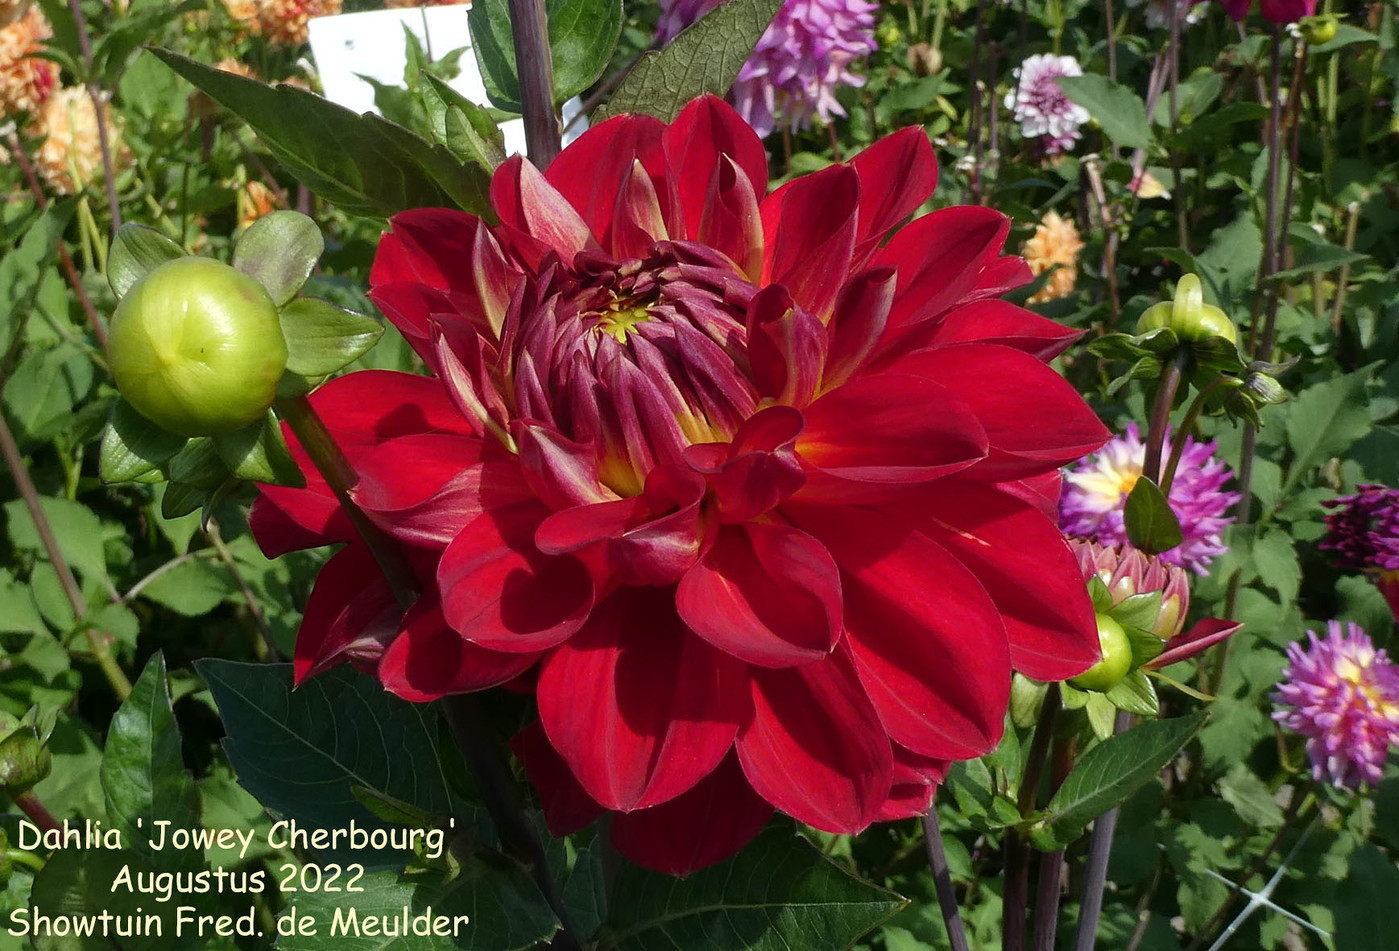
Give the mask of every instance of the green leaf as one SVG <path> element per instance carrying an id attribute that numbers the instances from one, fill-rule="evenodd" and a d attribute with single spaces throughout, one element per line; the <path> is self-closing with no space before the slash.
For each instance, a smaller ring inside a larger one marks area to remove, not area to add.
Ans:
<path id="1" fill-rule="evenodd" d="M 160 573 L 142 588 L 139 596 L 163 605 L 186 617 L 198 617 L 210 611 L 237 590 L 235 580 L 221 567 L 211 566 L 200 559 L 189 558 Z"/>
<path id="2" fill-rule="evenodd" d="M 672 122 L 687 102 L 703 94 L 725 95 L 759 39 L 781 7 L 783 0 L 730 0 L 692 24 L 662 49 L 644 54 L 619 86 L 608 103 L 594 114 L 595 123 L 623 113 L 645 113 Z"/>
<path id="3" fill-rule="evenodd" d="M 558 929 L 558 922 L 527 872 L 515 865 L 487 865 L 480 857 L 467 858 L 456 878 L 447 880 L 438 872 L 410 875 L 390 871 L 372 872 L 357 881 L 363 891 L 350 897 L 322 892 L 299 894 L 290 912 L 298 918 L 308 916 L 317 924 L 316 934 L 284 937 L 277 942 L 279 951 L 343 951 L 346 947 L 381 948 L 396 951 L 436 951 L 448 947 L 468 948 L 472 951 L 522 951 L 550 938 Z M 410 917 L 430 912 L 433 920 L 446 915 L 445 934 L 433 937 L 406 933 L 390 940 L 381 928 L 372 944 L 367 938 L 376 932 L 364 930 L 366 920 L 378 924 L 380 919 L 399 922 L 406 908 Z"/>
<path id="4" fill-rule="evenodd" d="M 66 499 L 45 497 L 40 499 L 41 507 L 62 553 L 68 564 L 86 578 L 105 579 L 107 574 L 101 522 L 93 512 L 81 503 Z M 23 501 L 16 499 L 5 503 L 4 510 L 9 527 L 11 543 L 17 548 L 35 552 L 46 561 L 49 557 L 27 508 Z"/>
<path id="5" fill-rule="evenodd" d="M 1365 388 L 1369 370 L 1363 369 L 1323 382 L 1300 393 L 1292 402 L 1286 421 L 1286 431 L 1294 456 L 1281 492 L 1283 496 L 1290 495 L 1300 479 L 1332 457 L 1342 454 L 1357 440 L 1368 433 L 1371 425 Z"/>
<path id="6" fill-rule="evenodd" d="M 46 441 L 69 426 L 80 409 L 94 382 L 94 373 L 91 359 L 77 343 L 63 343 L 52 348 L 32 350 L 24 356 L 4 387 L 2 401 L 13 417 L 18 435 L 33 441 Z"/>
<path id="7" fill-rule="evenodd" d="M 1101 126 L 1105 136 L 1123 147 L 1147 149 L 1151 144 L 1151 133 L 1143 101 L 1128 88 L 1101 75 L 1090 74 L 1081 76 L 1059 76 L 1054 80 L 1069 99 L 1084 108 Z"/>
<path id="8" fill-rule="evenodd" d="M 383 326 L 375 319 L 349 311 L 317 298 L 301 298 L 286 305 L 280 312 L 281 327 L 288 347 L 287 369 L 294 374 L 310 377 L 326 376 L 343 368 L 373 347 L 383 333 Z"/>
<path id="9" fill-rule="evenodd" d="M 324 250 L 324 239 L 319 227 L 312 219 L 295 211 L 279 210 L 258 218 L 239 238 L 234 248 L 231 262 L 234 267 L 257 280 L 267 291 L 273 302 L 280 308 L 294 299 L 318 262 Z"/>
<path id="10" fill-rule="evenodd" d="M 1369 255 L 1348 250 L 1343 247 L 1328 243 L 1306 243 L 1298 251 L 1293 266 L 1275 273 L 1269 278 L 1274 281 L 1289 282 L 1306 275 L 1317 272 L 1327 272 L 1348 264 L 1356 264 L 1370 259 Z"/>
<path id="11" fill-rule="evenodd" d="M 366 829 L 384 826 L 354 795 L 356 784 L 413 805 L 429 813 L 455 812 L 454 799 L 437 742 L 439 721 L 436 707 L 410 704 L 384 691 L 378 680 L 342 667 L 314 677 L 293 690 L 291 664 L 246 664 L 208 658 L 195 664 L 219 708 L 227 733 L 224 748 L 241 784 L 266 806 L 309 827 L 344 828 L 353 820 Z M 375 853 L 343 851 L 355 861 L 370 861 Z"/>
<path id="12" fill-rule="evenodd" d="M 170 847 L 155 850 L 151 837 L 158 835 L 157 821 L 169 822 L 168 829 L 194 830 L 200 828 L 198 803 L 193 781 L 183 764 L 179 729 L 173 714 L 162 653 L 153 655 L 129 695 L 113 718 L 105 746 L 100 773 L 110 823 L 121 831 L 123 842 L 160 870 L 192 870 L 202 864 L 202 852 L 196 849 L 179 852 Z"/>
<path id="13" fill-rule="evenodd" d="M 1288 532 L 1272 528 L 1254 542 L 1252 557 L 1262 583 L 1277 592 L 1281 601 L 1288 604 L 1297 598 L 1301 580 L 1301 570 L 1293 540 Z"/>
<path id="14" fill-rule="evenodd" d="M 891 917 L 907 903 L 901 897 L 850 875 L 818 852 L 808 841 L 779 826 L 767 829 L 734 858 L 680 879 L 625 865 L 614 882 L 610 919 L 600 932 L 599 951 L 654 951 L 660 947 L 710 951 L 834 951 L 849 948 L 857 939 Z"/>
<path id="15" fill-rule="evenodd" d="M 506 160 L 503 136 L 488 110 L 464 97 L 440 78 L 428 72 L 422 72 L 421 92 L 428 121 L 434 140 L 445 146 L 460 159 L 494 169 Z"/>
<path id="16" fill-rule="evenodd" d="M 211 489 L 178 482 L 172 481 L 167 484 L 161 502 L 161 514 L 163 519 L 170 520 L 179 519 L 200 510 Z"/>
<path id="17" fill-rule="evenodd" d="M 1079 837 L 1088 823 L 1108 809 L 1120 804 L 1154 777 L 1206 722 L 1207 714 L 1199 712 L 1182 718 L 1145 722 L 1126 732 L 1108 738 L 1084 754 L 1046 807 L 1047 815 L 1032 827 L 1031 832 L 1036 847 L 1048 851 L 1065 846 Z"/>
<path id="18" fill-rule="evenodd" d="M 208 913 L 209 895 L 181 894 L 178 900 L 166 902 L 153 901 L 151 894 L 134 890 L 139 875 L 149 881 L 157 872 L 135 851 L 58 849 L 34 878 L 29 906 L 31 923 L 36 912 L 55 919 L 60 916 L 99 921 L 97 933 L 91 936 L 40 934 L 33 936 L 33 951 L 163 951 L 189 945 L 177 939 L 177 906 L 194 906 L 197 913 Z M 147 937 L 123 939 L 119 946 L 113 938 L 101 935 L 99 916 L 106 912 L 118 916 L 138 915 L 143 923 L 147 914 L 160 918 L 159 931 L 153 924 Z M 113 889 L 119 875 L 129 876 L 134 887 L 129 892 L 124 883 Z"/>
<path id="19" fill-rule="evenodd" d="M 1309 48 L 1309 53 L 1313 56 L 1334 51 L 1343 47 L 1357 43 L 1377 42 L 1379 38 L 1370 32 L 1352 25 L 1342 23 L 1337 25 L 1337 31 L 1335 36 L 1325 43 Z"/>
<path id="20" fill-rule="evenodd" d="M 192 487 L 208 490 L 213 490 L 223 483 L 231 473 L 228 465 L 223 461 L 212 437 L 202 436 L 191 438 L 180 451 L 173 456 L 166 467 L 171 480 Z"/>
<path id="21" fill-rule="evenodd" d="M 1242 763 L 1236 763 L 1219 783 L 1220 796 L 1234 809 L 1241 819 L 1258 828 L 1275 828 L 1284 822 L 1284 814 L 1268 787 L 1255 773 Z"/>
<path id="22" fill-rule="evenodd" d="M 1161 489 L 1149 477 L 1141 476 L 1134 485 L 1128 496 L 1124 510 L 1124 521 L 1129 540 L 1138 549 L 1148 554 L 1154 554 L 1170 550 L 1183 542 L 1183 534 L 1178 520 Z"/>
<path id="23" fill-rule="evenodd" d="M 620 34 L 622 19 L 622 4 L 617 0 L 545 0 L 548 36 L 551 52 L 553 83 L 553 102 L 555 106 L 582 92 L 599 77 L 610 59 Z M 476 58 L 488 97 L 497 108 L 518 113 L 522 110 L 508 0 L 475 0 L 468 13 L 468 21 Z"/>
<path id="24" fill-rule="evenodd" d="M 304 477 L 288 449 L 280 425 L 275 415 L 269 411 L 263 420 L 235 432 L 212 437 L 215 448 L 220 458 L 233 474 L 241 479 L 267 484 L 300 487 L 305 485 Z"/>
<path id="25" fill-rule="evenodd" d="M 0 352 L 5 352 L 29 315 L 45 275 L 59 248 L 63 232 L 76 206 L 74 199 L 66 199 L 50 204 L 44 212 L 29 225 L 17 247 L 5 254 L 0 261 Z"/>
<path id="26" fill-rule="evenodd" d="M 371 114 L 359 116 L 306 90 L 287 85 L 271 86 L 207 66 L 168 50 L 158 49 L 151 51 L 176 72 L 246 121 L 277 159 L 300 182 L 347 213 L 385 217 L 410 208 L 452 206 L 495 220 L 488 201 L 489 168 L 463 163 L 443 147 L 431 144 L 407 129 Z"/>
<path id="27" fill-rule="evenodd" d="M 1181 124 L 1187 125 L 1203 114 L 1218 97 L 1223 90 L 1223 78 L 1213 67 L 1203 66 L 1196 69 L 1189 78 L 1179 84 L 1177 96 L 1178 114 Z M 1169 95 L 1163 95 L 1158 100 L 1152 117 L 1155 124 L 1165 127 L 1170 126 L 1171 100 Z"/>
<path id="28" fill-rule="evenodd" d="M 187 252 L 176 242 L 150 227 L 128 222 L 119 229 L 113 239 L 108 255 L 106 277 L 113 292 L 120 300 L 145 274 L 170 261 L 187 256 Z"/>
<path id="29" fill-rule="evenodd" d="M 174 456 L 187 443 L 187 438 L 167 432 L 138 412 L 124 400 L 118 399 L 114 405 L 111 417 L 103 436 L 99 461 L 99 475 L 103 482 L 112 483 L 133 481 L 155 471 Z"/>
<path id="30" fill-rule="evenodd" d="M 1390 951 L 1393 946 L 1393 907 L 1395 896 L 1399 894 L 1399 870 L 1392 859 L 1374 845 L 1366 844 L 1350 856 L 1346 886 L 1340 890 L 1332 907 L 1335 914 L 1334 946 L 1345 951 Z"/>

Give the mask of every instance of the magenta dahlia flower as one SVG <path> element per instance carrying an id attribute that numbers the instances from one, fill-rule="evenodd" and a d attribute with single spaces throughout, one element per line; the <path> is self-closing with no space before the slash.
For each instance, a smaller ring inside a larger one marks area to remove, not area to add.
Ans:
<path id="1" fill-rule="evenodd" d="M 1371 575 L 1399 620 L 1399 490 L 1371 484 L 1359 485 L 1357 494 L 1323 502 L 1323 506 L 1336 511 L 1326 516 L 1327 534 L 1320 544 L 1320 549 L 1338 552 L 1337 564 L 1343 568 L 1362 570 Z"/>
<path id="2" fill-rule="evenodd" d="M 1272 717 L 1283 726 L 1308 738 L 1306 747 L 1316 780 L 1328 780 L 1338 787 L 1357 788 L 1362 782 L 1374 786 L 1379 782 L 1389 747 L 1399 743 L 1399 671 L 1382 650 L 1376 650 L 1367 634 L 1354 622 L 1347 622 L 1344 635 L 1340 622 L 1331 620 L 1324 640 L 1309 630 L 1309 647 L 1295 641 L 1287 649 L 1288 662 L 1273 699 L 1281 706 Z"/>
<path id="3" fill-rule="evenodd" d="M 1027 59 L 1012 72 L 1017 81 L 1017 87 L 1006 95 L 1005 106 L 1013 111 L 1014 119 L 1019 122 L 1022 136 L 1033 141 L 1036 149 L 1041 155 L 1056 155 L 1070 150 L 1080 137 L 1079 128 L 1091 118 L 1086 109 L 1069 100 L 1054 80 L 1062 76 L 1082 76 L 1082 69 L 1074 57 L 1039 53 Z"/>
<path id="4" fill-rule="evenodd" d="M 1135 424 L 1129 424 L 1125 432 L 1065 474 L 1059 509 L 1061 529 L 1068 535 L 1114 546 L 1128 545 L 1123 513 L 1127 496 L 1141 474 L 1145 461 L 1145 445 Z M 1167 498 L 1181 525 L 1184 536 L 1182 544 L 1160 555 L 1163 562 L 1188 568 L 1199 575 L 1206 575 L 1212 558 L 1227 551 L 1221 536 L 1234 518 L 1226 514 L 1241 496 L 1222 489 L 1233 473 L 1217 455 L 1215 442 L 1201 443 L 1188 436 Z"/>
<path id="5" fill-rule="evenodd" d="M 738 111 L 760 135 L 766 136 L 781 124 L 794 130 L 809 126 L 815 116 L 827 123 L 846 114 L 834 95 L 840 86 L 860 87 L 866 78 L 850 69 L 853 64 L 877 50 L 874 34 L 876 4 L 858 0 L 786 0 L 736 77 L 731 96 Z M 718 5 L 723 0 L 660 0 L 662 10 L 658 38 L 663 43 Z"/>
<path id="6" fill-rule="evenodd" d="M 1296 22 L 1304 18 L 1315 14 L 1318 0 L 1259 0 L 1260 11 L 1265 19 L 1272 23 L 1283 24 Z M 1221 3 L 1230 17 L 1236 21 L 1244 21 L 1254 0 L 1221 0 Z M 1208 0 L 1194 0 L 1198 5 Z"/>
<path id="7" fill-rule="evenodd" d="M 445 208 L 410 211 L 394 217 L 371 272 L 371 294 L 436 376 L 364 371 L 333 380 L 310 398 L 360 476 L 352 496 L 369 518 L 408 549 L 422 594 L 405 615 L 315 472 L 304 489 L 268 488 L 253 511 L 253 528 L 266 552 L 345 542 L 318 577 L 296 645 L 298 679 L 346 659 L 375 672 L 389 690 L 416 701 L 510 682 L 535 694 L 540 719 L 514 741 L 555 832 L 562 835 L 608 811 L 616 847 L 640 864 L 678 873 L 733 855 L 777 810 L 834 833 L 924 812 L 948 761 L 986 753 L 1001 734 L 1013 669 L 1045 681 L 1078 674 L 1098 659 L 1093 613 L 1074 558 L 1053 521 L 1059 466 L 1102 444 L 1108 434 L 1072 387 L 1045 363 L 1078 334 L 995 298 L 1030 278 L 1022 260 L 1000 256 L 1010 221 L 986 207 L 936 210 L 889 236 L 933 191 L 937 164 L 921 128 L 890 135 L 848 162 L 797 179 L 769 194 L 763 143 L 733 109 L 711 96 L 691 103 L 669 127 L 649 116 L 619 116 L 587 131 L 542 173 L 516 156 L 497 169 L 490 188 L 493 221 Z"/>

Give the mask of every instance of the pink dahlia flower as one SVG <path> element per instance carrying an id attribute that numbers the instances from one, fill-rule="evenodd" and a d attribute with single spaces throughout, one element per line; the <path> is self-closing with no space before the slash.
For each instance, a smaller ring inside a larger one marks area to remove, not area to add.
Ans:
<path id="1" fill-rule="evenodd" d="M 1019 122 L 1022 136 L 1033 141 L 1036 149 L 1043 155 L 1056 155 L 1070 150 L 1080 137 L 1079 128 L 1090 119 L 1089 111 L 1069 100 L 1054 80 L 1062 76 L 1082 76 L 1082 69 L 1074 57 L 1039 54 L 1028 58 L 1012 72 L 1018 81 L 1016 88 L 1005 96 L 1005 106 L 1013 111 L 1014 119 Z"/>
<path id="2" fill-rule="evenodd" d="M 1399 743 L 1399 670 L 1356 624 L 1348 621 L 1344 635 L 1340 623 L 1332 620 L 1324 639 L 1309 631 L 1309 647 L 1295 642 L 1287 648 L 1288 663 L 1273 699 L 1281 706 L 1272 717 L 1285 727 L 1308 738 L 1306 746 L 1316 780 L 1328 780 L 1338 787 L 1357 788 L 1364 782 L 1374 787 L 1380 780 L 1389 747 Z"/>
<path id="3" fill-rule="evenodd" d="M 1046 681 L 1077 675 L 1099 659 L 1092 609 L 1074 557 L 1052 519 L 1060 466 L 1100 445 L 1108 434 L 1074 389 L 1045 362 L 1078 335 L 995 298 L 1030 279 L 1023 261 L 1000 255 L 1010 221 L 981 206 L 936 210 L 889 236 L 933 191 L 937 165 L 921 128 L 892 134 L 853 159 L 768 191 L 763 143 L 731 107 L 710 96 L 689 104 L 669 127 L 649 116 L 619 116 L 587 131 L 542 172 L 515 156 L 494 173 L 491 221 L 455 210 L 423 209 L 396 215 L 376 254 L 370 293 L 436 376 L 364 371 L 336 379 L 309 398 L 359 474 L 353 500 L 408 552 L 421 594 L 405 614 L 315 472 L 304 489 L 267 488 L 253 512 L 254 531 L 267 553 L 346 542 L 318 577 L 297 641 L 298 678 L 347 659 L 373 672 L 397 695 L 420 701 L 511 682 L 535 693 L 540 719 L 515 740 L 554 831 L 562 835 L 608 811 L 617 849 L 646 866 L 681 873 L 728 857 L 755 835 L 775 809 L 834 833 L 924 812 L 948 761 L 986 753 L 1000 738 L 1013 669 Z"/>
<path id="4" fill-rule="evenodd" d="M 1283 24 L 1296 22 L 1304 18 L 1315 14 L 1318 0 L 1259 0 L 1259 7 L 1264 18 L 1271 23 Z M 1253 0 L 1220 0 L 1229 16 L 1236 21 L 1242 21 L 1247 15 Z M 1208 0 L 1194 0 L 1198 4 Z"/>
<path id="5" fill-rule="evenodd" d="M 1123 513 L 1127 496 L 1140 476 L 1145 462 L 1145 445 L 1135 424 L 1130 424 L 1125 432 L 1065 474 L 1059 509 L 1061 527 L 1067 535 L 1093 540 L 1110 547 L 1128 545 Z M 1188 568 L 1199 575 L 1207 574 L 1210 560 L 1226 551 L 1221 534 L 1234 519 L 1226 514 L 1241 497 L 1222 488 L 1233 475 L 1227 465 L 1215 455 L 1215 442 L 1201 443 L 1188 436 L 1168 498 L 1185 535 L 1182 544 L 1160 555 L 1163 562 Z"/>
<path id="6" fill-rule="evenodd" d="M 825 122 L 846 114 L 834 95 L 840 86 L 862 87 L 866 77 L 851 71 L 852 64 L 877 50 L 874 34 L 876 4 L 859 0 L 787 0 L 736 77 L 731 96 L 738 111 L 760 135 L 766 136 L 781 124 L 794 129 L 808 127 L 816 116 Z M 661 0 L 662 13 L 658 38 L 663 43 L 720 4 L 721 0 Z"/>
<path id="7" fill-rule="evenodd" d="M 1327 534 L 1320 544 L 1320 549 L 1338 552 L 1337 563 L 1342 568 L 1363 570 L 1373 578 L 1399 620 L 1399 490 L 1371 484 L 1357 486 L 1359 491 L 1354 495 L 1323 502 L 1324 506 L 1335 511 L 1326 516 Z"/>

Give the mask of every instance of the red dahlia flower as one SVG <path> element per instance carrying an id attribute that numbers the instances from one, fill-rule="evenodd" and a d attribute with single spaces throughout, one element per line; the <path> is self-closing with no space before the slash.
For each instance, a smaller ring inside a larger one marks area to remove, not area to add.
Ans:
<path id="1" fill-rule="evenodd" d="M 884 240 L 933 190 L 937 168 L 922 130 L 902 130 L 853 159 L 768 191 L 762 143 L 732 109 L 713 97 L 692 102 L 669 127 L 648 116 L 617 117 L 587 132 L 542 173 L 516 157 L 496 171 L 490 193 L 497 222 L 438 208 L 399 214 L 379 247 L 370 293 L 435 373 L 435 378 L 363 371 L 331 382 L 310 398 L 360 474 L 354 501 L 412 554 L 423 595 L 404 616 L 317 476 L 302 490 L 268 488 L 253 515 L 266 552 L 347 541 L 318 578 L 296 647 L 298 678 L 345 659 L 375 671 L 391 692 L 419 701 L 532 676 L 540 719 L 515 740 L 556 834 L 574 830 L 606 809 L 618 849 L 645 866 L 682 873 L 735 853 L 777 809 L 818 828 L 842 833 L 925 811 L 947 761 L 984 754 L 999 740 L 1013 669 L 1045 681 L 1079 674 L 1099 656 L 1093 614 L 1075 560 L 1054 524 L 1058 468 L 1100 446 L 1109 435 L 1072 388 L 1046 365 L 1076 334 L 995 298 L 1030 278 L 1023 261 L 1000 255 L 1009 221 L 989 208 L 957 207 L 931 212 Z"/>

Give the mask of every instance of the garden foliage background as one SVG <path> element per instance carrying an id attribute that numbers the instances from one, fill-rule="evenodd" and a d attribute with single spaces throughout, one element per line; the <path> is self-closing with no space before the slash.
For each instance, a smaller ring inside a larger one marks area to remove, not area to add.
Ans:
<path id="1" fill-rule="evenodd" d="M 1229 881 L 1257 890 L 1286 861 L 1270 900 L 1332 936 L 1324 939 L 1268 908 L 1247 918 L 1228 947 L 1392 949 L 1399 882 L 1399 767 L 1364 795 L 1312 785 L 1300 742 L 1269 719 L 1285 646 L 1332 619 L 1353 620 L 1393 651 L 1395 619 L 1374 585 L 1319 550 L 1326 501 L 1367 482 L 1399 486 L 1399 2 L 1334 4 L 1343 18 L 1332 38 L 1286 39 L 1297 136 L 1281 267 L 1260 285 L 1268 216 L 1264 89 L 1270 70 L 1269 26 L 1255 15 L 1240 29 L 1213 3 L 1184 32 L 1173 87 L 1144 108 L 1155 62 L 1169 37 L 1149 4 L 1117 8 L 1113 48 L 1101 1 L 884 0 L 875 14 L 878 50 L 852 68 L 867 80 L 837 89 L 843 117 L 767 137 L 775 181 L 820 168 L 905 125 L 922 125 L 934 141 L 942 174 L 930 207 L 983 202 L 1013 217 L 1012 251 L 1023 248 L 1050 212 L 1075 224 L 1082 245 L 1061 236 L 1059 262 L 1018 297 L 1091 338 L 1126 329 L 1188 269 L 1246 332 L 1276 285 L 1279 377 L 1291 400 L 1264 409 L 1250 483 L 1252 516 L 1228 529 L 1228 549 L 1194 585 L 1192 617 L 1233 613 L 1246 627 L 1204 665 L 1172 668 L 1173 675 L 1211 693 L 1210 719 L 1168 769 L 1150 778 L 1124 803 L 1113 850 L 1099 948 L 1201 948 L 1238 910 Z M 300 208 L 322 227 L 327 249 L 304 292 L 371 315 L 365 280 L 387 213 L 452 198 L 441 163 L 471 164 L 442 121 L 444 107 L 418 69 L 450 76 L 459 58 L 411 58 L 406 90 L 380 89 L 383 114 L 440 149 L 379 123 L 317 113 L 292 91 L 251 125 L 200 91 L 144 46 L 314 89 L 316 78 L 298 37 L 248 30 L 217 0 L 38 0 L 50 27 L 36 67 L 73 96 L 109 99 L 109 182 L 93 135 L 70 104 L 70 130 L 11 97 L 1 141 L 0 371 L 4 417 L 77 587 L 65 586 L 8 471 L 0 477 L 0 713 L 10 726 L 37 704 L 39 724 L 0 746 L 11 779 L 47 756 L 50 768 L 32 791 L 57 818 L 83 817 L 126 828 L 140 815 L 211 827 L 268 827 L 268 809 L 314 824 L 475 817 L 469 846 L 450 862 L 390 854 L 361 904 L 470 908 L 475 924 L 463 948 L 527 948 L 548 940 L 558 925 L 531 880 L 493 855 L 494 841 L 437 706 L 413 706 L 385 694 L 375 680 L 341 667 L 292 692 L 285 663 L 323 551 L 265 559 L 247 530 L 248 486 L 199 511 L 158 485 L 101 483 L 97 449 L 115 397 L 100 334 L 116 303 L 103 271 L 114 224 L 141 221 L 194 252 L 227 260 L 233 238 L 271 208 Z M 622 865 L 585 833 L 546 844 L 575 933 L 606 948 L 855 947 L 893 951 L 948 947 L 917 821 L 880 825 L 857 837 L 834 837 L 779 822 L 736 859 L 678 882 Z M 1013 725 L 995 754 L 954 768 L 938 799 L 949 864 L 974 948 L 1000 947 L 1003 839 L 1013 822 L 1029 724 Z M 10 808 L 0 864 L 0 922 L 26 903 L 93 911 L 143 902 L 96 889 L 120 861 L 158 869 L 274 867 L 306 858 L 292 853 L 107 855 L 20 849 Z M 1025 57 L 1047 51 L 1074 56 L 1089 77 L 1075 96 L 1095 118 L 1064 154 L 1047 158 L 1022 133 L 1003 102 Z M 1059 365 L 1115 432 L 1145 420 L 1149 379 L 1113 384 L 1126 367 L 1074 346 Z M 652 44 L 660 11 L 645 0 L 626 0 L 616 52 L 579 70 L 601 102 L 614 75 Z M 354 366 L 420 370 L 406 343 L 390 328 Z M 1237 471 L 1245 427 L 1207 415 L 1198 427 Z M 302 914 L 335 904 L 335 895 L 268 893 L 258 900 L 264 924 L 294 903 Z M 496 691 L 487 709 L 503 736 L 525 722 L 526 699 Z M 1067 922 L 1076 914 L 1086 840 L 1069 835 Z M 173 948 L 169 940 L 100 941 L 40 939 L 38 948 Z M 107 652 L 136 688 L 123 706 L 95 654 Z M 1201 702 L 1163 686 L 1164 716 L 1182 715 Z M 337 156 L 336 142 L 373 139 L 381 148 Z M 266 938 L 213 940 L 209 947 L 268 947 Z M 301 938 L 279 946 L 319 949 L 329 940 Z M 181 66 L 213 93 L 221 80 Z M 402 939 L 393 948 L 435 947 L 430 939 Z"/>

